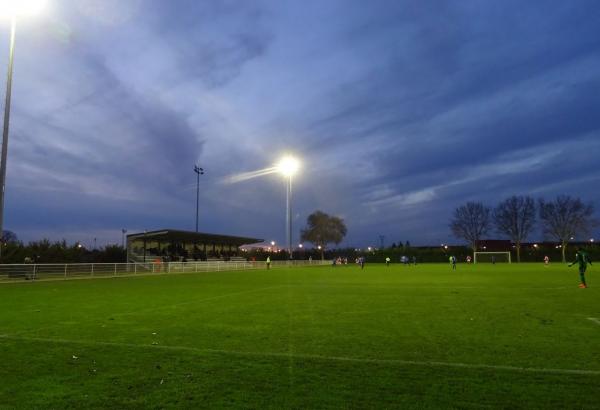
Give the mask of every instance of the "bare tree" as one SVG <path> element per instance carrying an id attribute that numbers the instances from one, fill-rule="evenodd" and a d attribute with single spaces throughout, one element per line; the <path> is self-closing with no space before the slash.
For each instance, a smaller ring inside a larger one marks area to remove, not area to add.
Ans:
<path id="1" fill-rule="evenodd" d="M 594 207 L 592 203 L 585 204 L 578 198 L 572 198 L 571 196 L 561 195 L 554 200 L 547 202 L 541 198 L 539 201 L 539 215 L 542 223 L 544 234 L 555 238 L 561 243 L 562 253 L 562 261 L 566 263 L 566 249 L 569 242 L 574 236 L 588 234 L 596 222 L 593 218 Z"/>
<path id="2" fill-rule="evenodd" d="M 535 200 L 527 196 L 512 196 L 499 204 L 493 211 L 493 218 L 496 228 L 499 233 L 507 235 L 515 245 L 517 257 L 517 261 L 520 262 L 520 255 L 521 243 L 526 239 L 533 229 L 536 221 L 536 213 Z"/>
<path id="3" fill-rule="evenodd" d="M 491 226 L 490 213 L 490 208 L 478 202 L 469 202 L 464 205 L 459 207 L 455 210 L 453 218 L 450 223 L 450 227 L 454 235 L 458 238 L 466 240 L 474 251 L 476 251 L 478 242 L 489 230 Z"/>

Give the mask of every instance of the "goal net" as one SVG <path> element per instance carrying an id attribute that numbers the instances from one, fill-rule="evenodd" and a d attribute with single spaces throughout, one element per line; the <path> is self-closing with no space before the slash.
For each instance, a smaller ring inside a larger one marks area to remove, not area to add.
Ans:
<path id="1" fill-rule="evenodd" d="M 511 252 L 474 252 L 474 263 L 511 263 Z"/>

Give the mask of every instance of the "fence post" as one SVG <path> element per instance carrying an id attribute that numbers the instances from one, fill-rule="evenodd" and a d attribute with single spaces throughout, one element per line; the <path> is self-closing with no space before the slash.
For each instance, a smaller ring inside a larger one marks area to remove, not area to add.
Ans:
<path id="1" fill-rule="evenodd" d="M 137 263 L 134 263 L 134 274 L 137 274 Z"/>
<path id="2" fill-rule="evenodd" d="M 167 272 L 170 273 L 171 271 L 171 263 L 173 262 L 167 262 Z"/>
<path id="3" fill-rule="evenodd" d="M 33 267 L 33 275 L 32 280 L 36 281 L 35 280 L 36 274 L 36 270 L 37 264 L 34 264 Z"/>
<path id="4" fill-rule="evenodd" d="M 114 267 L 114 276 L 118 275 L 117 274 L 117 265 L 115 262 Z"/>
<path id="5" fill-rule="evenodd" d="M 64 276 L 65 280 L 67 276 L 67 269 L 68 265 L 66 264 L 65 263 L 64 272 Z"/>

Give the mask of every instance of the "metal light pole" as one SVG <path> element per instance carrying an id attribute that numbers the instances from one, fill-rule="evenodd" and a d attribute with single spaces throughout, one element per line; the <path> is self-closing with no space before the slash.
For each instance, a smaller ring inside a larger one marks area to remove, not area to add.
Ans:
<path id="1" fill-rule="evenodd" d="M 0 171 L 0 257 L 1 255 L 1 242 L 3 230 L 5 186 L 7 154 L 9 130 L 9 124 L 11 101 L 12 82 L 13 72 L 16 25 L 16 16 L 13 16 L 11 23 L 11 31 L 9 51 L 8 73 L 7 77 L 5 103 L 3 131 Z"/>
<path id="2" fill-rule="evenodd" d="M 127 233 L 127 229 L 123 228 L 121 231 L 122 231 L 122 248 L 125 249 L 125 234 Z"/>
<path id="3" fill-rule="evenodd" d="M 146 236 L 147 232 L 145 229 L 143 239 L 143 263 L 146 263 L 146 246 L 147 242 L 146 241 Z"/>
<path id="4" fill-rule="evenodd" d="M 300 167 L 299 161 L 293 157 L 287 156 L 282 158 L 276 166 L 276 170 L 287 179 L 286 196 L 286 231 L 287 249 L 289 258 L 292 259 L 292 209 L 291 205 L 292 197 L 292 176 L 297 173 Z"/>
<path id="5" fill-rule="evenodd" d="M 194 167 L 194 171 L 197 175 L 197 189 L 196 214 L 196 218 L 195 231 L 198 232 L 198 225 L 199 205 L 199 181 L 200 175 L 204 175 L 204 171 L 203 168 L 199 167 L 196 164 Z"/>
<path id="6" fill-rule="evenodd" d="M 291 204 L 292 196 L 292 175 L 290 174 L 288 178 L 287 184 L 286 197 L 286 217 L 287 223 L 286 230 L 287 244 L 289 259 L 292 259 L 292 208 Z"/>

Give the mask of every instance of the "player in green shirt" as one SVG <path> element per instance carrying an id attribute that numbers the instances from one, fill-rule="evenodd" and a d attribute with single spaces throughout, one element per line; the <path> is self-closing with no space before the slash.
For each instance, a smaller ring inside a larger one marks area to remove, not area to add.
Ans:
<path id="1" fill-rule="evenodd" d="M 578 248 L 575 261 L 567 265 L 570 267 L 576 263 L 580 264 L 579 265 L 579 270 L 580 278 L 581 282 L 579 286 L 581 288 L 587 288 L 585 277 L 585 273 L 587 268 L 587 264 L 593 265 L 592 264 L 587 254 L 580 248 Z"/>
<path id="2" fill-rule="evenodd" d="M 450 265 L 451 263 L 452 270 L 456 270 L 456 261 L 457 261 L 455 256 L 450 256 L 449 259 Z"/>

